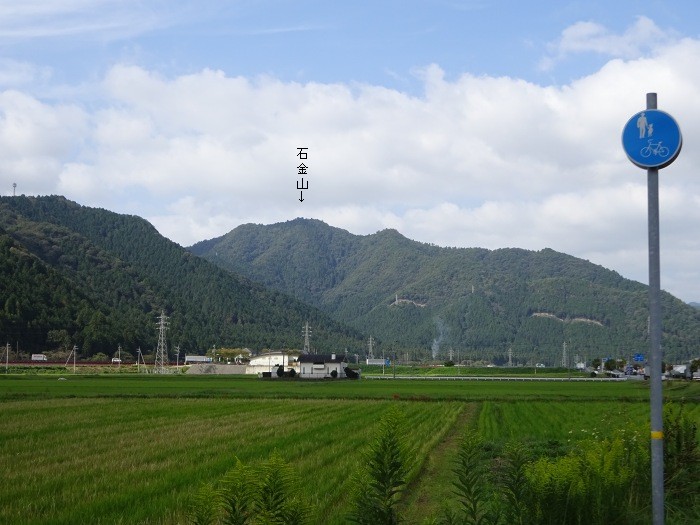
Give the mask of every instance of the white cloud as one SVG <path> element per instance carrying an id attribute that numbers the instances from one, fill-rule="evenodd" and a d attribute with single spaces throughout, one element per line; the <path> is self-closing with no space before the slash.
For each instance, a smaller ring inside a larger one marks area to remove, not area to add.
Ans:
<path id="1" fill-rule="evenodd" d="M 19 2 L 0 2 L 0 40 L 19 40 L 87 35 L 100 40 L 122 39 L 154 29 L 175 24 L 184 17 L 196 15 L 206 8 L 200 5 L 196 9 L 160 0 L 145 2 L 138 0 L 57 0 L 48 2 L 44 0 L 23 0 Z"/>
<path id="2" fill-rule="evenodd" d="M 0 173 L 7 186 L 10 181 L 18 183 L 18 191 L 32 193 L 53 192 L 64 161 L 77 149 L 87 129 L 85 113 L 75 105 L 48 105 L 16 90 L 8 90 L 0 93 Z"/>
<path id="3" fill-rule="evenodd" d="M 136 66 L 112 66 L 93 96 L 101 96 L 100 104 L 80 109 L 76 103 L 48 104 L 19 91 L 0 92 L 0 184 L 9 192 L 13 181 L 35 193 L 61 193 L 81 203 L 140 215 L 152 221 L 162 233 L 183 245 L 224 234 L 242 222 L 270 223 L 302 216 L 320 218 L 333 225 L 363 234 L 394 227 L 413 239 L 449 246 L 552 248 L 602 264 L 632 278 L 646 281 L 646 174 L 626 160 L 619 140 L 626 119 L 642 108 L 646 91 L 659 91 L 659 105 L 678 118 L 686 145 L 678 160 L 661 174 L 662 286 L 687 300 L 700 300 L 700 242 L 695 240 L 700 224 L 700 181 L 694 167 L 700 164 L 696 143 L 700 134 L 700 41 L 688 39 L 668 43 L 643 58 L 612 60 L 596 73 L 561 87 L 537 85 L 513 78 L 465 75 L 448 81 L 436 64 L 421 71 L 426 93 L 419 97 L 378 86 L 287 82 L 268 77 L 232 77 L 213 69 L 170 78 Z M 296 147 L 309 147 L 306 201 L 299 202 Z M 600 44 L 600 49 L 614 49 L 613 44 Z"/>
<path id="4" fill-rule="evenodd" d="M 0 58 L 0 87 L 19 87 L 28 85 L 32 83 L 43 82 L 49 79 L 51 75 L 50 69 L 45 67 L 41 68 L 37 67 L 30 63 L 4 58 Z"/>
<path id="5" fill-rule="evenodd" d="M 539 67 L 543 70 L 550 70 L 559 62 L 574 54 L 591 52 L 606 56 L 627 59 L 635 59 L 644 56 L 675 39 L 676 35 L 672 32 L 668 32 L 661 29 L 650 19 L 644 16 L 639 16 L 633 25 L 628 28 L 621 34 L 615 34 L 606 27 L 595 22 L 587 21 L 578 22 L 563 30 L 560 38 L 555 42 L 549 44 L 549 55 L 542 59 Z"/>

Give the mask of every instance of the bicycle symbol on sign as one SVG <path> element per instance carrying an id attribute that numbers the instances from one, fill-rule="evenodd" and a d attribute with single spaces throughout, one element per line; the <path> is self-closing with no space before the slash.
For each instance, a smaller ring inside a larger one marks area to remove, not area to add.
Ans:
<path id="1" fill-rule="evenodd" d="M 640 155 L 645 158 L 653 154 L 661 157 L 665 157 L 669 155 L 670 151 L 667 147 L 661 145 L 662 141 L 657 142 L 659 143 L 653 143 L 651 139 L 648 140 L 648 145 L 642 148 L 640 152 Z"/>

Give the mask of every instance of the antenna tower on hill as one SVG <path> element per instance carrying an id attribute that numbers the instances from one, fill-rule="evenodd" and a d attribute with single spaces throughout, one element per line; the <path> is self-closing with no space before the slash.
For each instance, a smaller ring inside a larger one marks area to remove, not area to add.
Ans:
<path id="1" fill-rule="evenodd" d="M 309 338 L 311 331 L 310 332 L 308 321 L 304 325 L 302 334 L 304 335 L 304 341 L 303 354 L 309 354 L 311 353 L 310 348 L 310 343 Z"/>
<path id="2" fill-rule="evenodd" d="M 165 334 L 168 327 L 168 318 L 162 310 L 161 315 L 158 317 L 159 321 L 159 336 L 157 349 L 156 353 L 153 373 L 158 374 L 163 374 L 168 372 L 166 367 L 168 362 L 167 353 L 167 348 Z"/>

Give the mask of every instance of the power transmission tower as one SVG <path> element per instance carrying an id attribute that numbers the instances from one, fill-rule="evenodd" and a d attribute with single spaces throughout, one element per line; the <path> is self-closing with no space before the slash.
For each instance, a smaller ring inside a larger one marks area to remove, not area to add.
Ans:
<path id="1" fill-rule="evenodd" d="M 512 361 L 513 353 L 512 348 L 511 346 L 508 350 L 508 366 L 511 367 L 513 366 Z"/>
<path id="2" fill-rule="evenodd" d="M 369 345 L 368 355 L 368 359 L 372 359 L 374 358 L 373 353 L 373 339 L 371 335 L 370 334 L 369 340 L 368 347 Z"/>
<path id="3" fill-rule="evenodd" d="M 161 315 L 158 317 L 159 321 L 159 336 L 157 349 L 156 353 L 153 373 L 158 374 L 163 374 L 168 372 L 166 367 L 168 362 L 167 355 L 167 349 L 165 333 L 168 327 L 168 318 L 162 310 Z"/>
<path id="4" fill-rule="evenodd" d="M 566 346 L 566 342 L 563 343 L 562 362 L 562 367 L 567 369 L 568 365 L 568 359 Z"/>
<path id="5" fill-rule="evenodd" d="M 308 321 L 307 321 L 304 326 L 304 331 L 303 329 L 302 335 L 304 335 L 304 341 L 303 354 L 309 354 L 311 353 L 310 348 L 310 343 L 309 338 L 311 331 L 310 332 Z"/>

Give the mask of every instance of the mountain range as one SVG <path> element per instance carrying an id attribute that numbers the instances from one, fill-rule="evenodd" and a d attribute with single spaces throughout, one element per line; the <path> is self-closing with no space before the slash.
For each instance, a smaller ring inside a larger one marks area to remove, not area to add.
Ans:
<path id="1" fill-rule="evenodd" d="M 391 229 L 360 237 L 313 219 L 300 219 L 269 225 L 244 224 L 221 237 L 197 243 L 188 249 L 195 254 L 235 274 L 242 275 L 265 286 L 290 295 L 321 310 L 339 322 L 345 323 L 376 339 L 385 351 L 439 358 L 461 355 L 471 359 L 504 362 L 509 354 L 521 363 L 536 361 L 561 365 L 565 347 L 568 356 L 629 358 L 648 349 L 648 287 L 601 266 L 549 249 L 534 251 L 512 248 L 492 250 L 477 248 L 448 248 L 412 241 Z M 662 295 L 664 356 L 670 360 L 685 360 L 700 353 L 700 311 L 663 291 Z"/>
<path id="2" fill-rule="evenodd" d="M 171 353 L 178 346 L 183 353 L 202 353 L 214 347 L 248 347 L 258 351 L 265 348 L 299 348 L 302 342 L 302 326 L 308 321 L 314 328 L 314 343 L 324 347 L 361 345 L 363 338 L 360 332 L 332 319 L 317 309 L 287 295 L 267 288 L 239 275 L 225 271 L 160 235 L 151 224 L 141 218 L 83 206 L 59 196 L 39 197 L 0 197 L 0 288 L 3 293 L 0 305 L 0 336 L 23 354 L 78 347 L 81 359 L 100 352 L 112 356 L 119 346 L 134 355 L 139 347 L 143 353 L 152 353 L 158 342 L 157 318 L 162 312 L 169 317 L 168 342 Z"/>
<path id="3" fill-rule="evenodd" d="M 169 318 L 168 343 L 171 351 L 178 346 L 182 353 L 202 353 L 215 347 L 263 349 L 302 348 L 302 325 L 310 324 L 312 352 L 346 351 L 364 356 L 371 335 L 375 356 L 399 353 L 402 357 L 504 362 L 510 354 L 515 363 L 561 364 L 564 347 L 571 358 L 626 357 L 647 351 L 647 287 L 593 263 L 551 250 L 448 248 L 411 241 L 393 229 L 362 236 L 307 218 L 269 225 L 242 225 L 221 237 L 200 242 L 187 249 L 163 237 L 144 219 L 80 205 L 59 196 L 35 197 L 0 197 L 0 334 L 22 353 L 78 347 L 81 358 L 101 353 L 112 355 L 120 344 L 125 352 L 151 353 L 157 344 L 157 317 L 163 312 Z M 666 360 L 679 361 L 697 356 L 700 345 L 700 311 L 663 292 L 663 344 Z"/>

